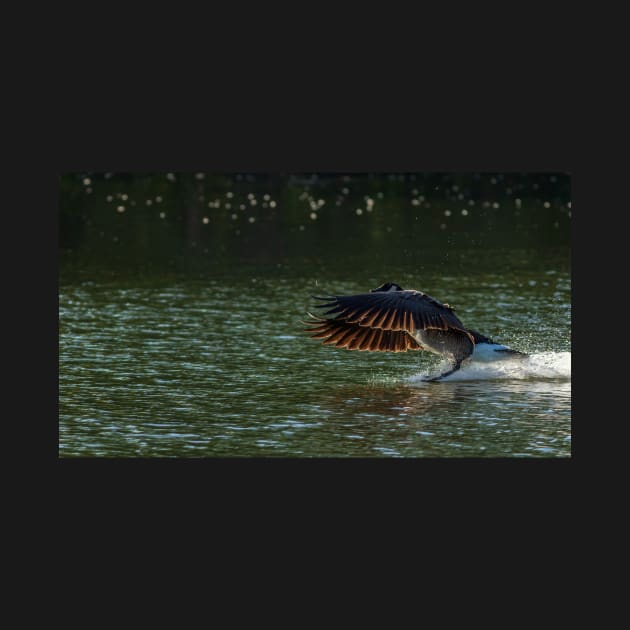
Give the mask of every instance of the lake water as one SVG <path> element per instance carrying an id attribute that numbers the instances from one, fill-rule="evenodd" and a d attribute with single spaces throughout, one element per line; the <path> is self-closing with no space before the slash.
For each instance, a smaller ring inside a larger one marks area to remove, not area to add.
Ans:
<path id="1" fill-rule="evenodd" d="M 500 223 L 490 206 L 484 214 L 470 205 L 441 202 L 423 212 L 402 195 L 390 195 L 358 215 L 352 202 L 343 216 L 309 208 L 297 215 L 296 200 L 278 197 L 277 211 L 294 203 L 287 216 L 242 213 L 234 220 L 229 207 L 224 214 L 196 205 L 193 213 L 181 214 L 175 201 L 119 211 L 107 201 L 106 181 L 98 204 L 88 197 L 75 206 L 83 218 L 75 235 L 62 242 L 59 287 L 59 456 L 66 457 L 569 457 L 571 453 L 571 308 L 569 212 L 536 207 L 523 219 L 511 203 L 508 219 Z M 388 280 L 423 291 L 453 306 L 464 324 L 531 356 L 498 364 L 470 364 L 441 383 L 422 382 L 421 376 L 438 373 L 442 360 L 425 352 L 367 353 L 331 348 L 307 337 L 300 321 L 313 306 L 312 294 L 365 292 Z M 122 189 L 110 183 L 113 198 Z"/>

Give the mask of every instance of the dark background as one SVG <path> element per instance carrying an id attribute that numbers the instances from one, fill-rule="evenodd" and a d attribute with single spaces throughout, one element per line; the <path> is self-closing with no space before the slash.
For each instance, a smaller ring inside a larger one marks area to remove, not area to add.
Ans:
<path id="1" fill-rule="evenodd" d="M 418 251 L 428 252 L 423 261 L 437 261 L 462 248 L 519 248 L 568 247 L 570 243 L 571 203 L 570 174 L 561 172 L 529 173 L 512 172 L 500 173 L 230 173 L 194 172 L 128 173 L 83 171 L 61 175 L 59 193 L 59 242 L 61 253 L 61 279 L 68 274 L 148 274 L 226 272 L 238 264 L 267 264 L 326 257 L 370 257 L 383 263 L 419 261 Z"/>

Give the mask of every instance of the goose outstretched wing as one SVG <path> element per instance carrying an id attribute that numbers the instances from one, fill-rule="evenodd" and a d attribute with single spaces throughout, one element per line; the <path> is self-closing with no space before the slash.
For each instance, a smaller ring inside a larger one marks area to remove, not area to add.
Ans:
<path id="1" fill-rule="evenodd" d="M 386 330 L 361 326 L 355 323 L 350 323 L 338 318 L 327 318 L 314 316 L 309 313 L 312 318 L 310 322 L 302 322 L 312 326 L 304 330 L 310 333 L 312 338 L 322 340 L 324 344 L 352 350 L 368 351 L 401 352 L 408 350 L 423 350 L 422 346 L 410 335 L 406 331 Z"/>
<path id="2" fill-rule="evenodd" d="M 313 338 L 322 339 L 324 344 L 351 349 L 378 351 L 394 351 L 419 350 L 423 349 L 414 336 L 416 330 L 455 330 L 468 336 L 474 341 L 450 306 L 442 303 L 421 291 L 409 290 L 396 290 L 392 291 L 374 291 L 367 293 L 351 295 L 312 296 L 325 302 L 316 308 L 329 308 L 323 315 L 330 315 L 334 317 L 321 317 L 312 316 L 311 327 L 306 331 L 314 333 Z"/>

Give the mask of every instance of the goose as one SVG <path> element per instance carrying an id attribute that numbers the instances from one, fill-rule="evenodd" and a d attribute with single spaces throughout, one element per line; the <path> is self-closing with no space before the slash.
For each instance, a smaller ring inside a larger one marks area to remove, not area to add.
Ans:
<path id="1" fill-rule="evenodd" d="M 466 328 L 455 314 L 453 308 L 418 290 L 404 289 L 394 282 L 387 282 L 367 293 L 342 295 L 311 296 L 315 299 L 324 300 L 325 304 L 317 304 L 314 308 L 328 308 L 323 317 L 307 313 L 311 320 L 303 323 L 308 326 L 305 330 L 314 339 L 322 340 L 323 344 L 351 350 L 390 352 L 403 352 L 409 350 L 424 350 L 449 358 L 452 363 L 449 369 L 434 377 L 425 377 L 424 381 L 438 381 L 458 371 L 466 358 L 482 361 L 492 361 L 511 356 L 528 356 L 523 353 L 498 343 L 474 330 Z"/>

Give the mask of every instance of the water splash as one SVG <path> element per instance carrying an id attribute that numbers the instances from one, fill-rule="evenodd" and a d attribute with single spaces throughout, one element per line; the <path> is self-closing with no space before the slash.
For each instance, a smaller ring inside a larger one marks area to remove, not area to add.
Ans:
<path id="1" fill-rule="evenodd" d="M 523 357 L 508 358 L 490 363 L 483 363 L 473 361 L 463 365 L 461 369 L 438 382 L 476 380 L 517 379 L 521 380 L 530 379 L 552 379 L 571 380 L 571 352 L 542 352 Z M 426 382 L 422 380 L 429 376 L 434 376 L 445 370 L 450 366 L 450 362 L 446 360 L 439 364 L 432 374 L 418 374 L 407 378 L 408 382 Z"/>

